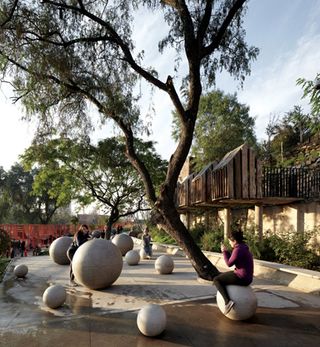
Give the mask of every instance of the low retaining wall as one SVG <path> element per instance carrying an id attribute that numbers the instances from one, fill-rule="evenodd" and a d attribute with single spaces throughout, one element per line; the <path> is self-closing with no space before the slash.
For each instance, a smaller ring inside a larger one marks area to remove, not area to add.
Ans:
<path id="1" fill-rule="evenodd" d="M 299 290 L 313 294 L 320 295 L 320 272 L 300 268 L 261 260 L 254 260 L 254 276 L 258 278 L 262 278 L 274 281 L 277 283 Z M 177 246 L 153 243 L 153 249 L 160 252 L 164 252 L 172 255 L 181 256 L 185 256 L 183 250 Z M 211 263 L 220 269 L 227 270 L 227 268 L 221 253 L 210 252 L 204 251 L 204 253 Z M 134 243 L 139 246 L 142 240 L 134 239 Z"/>

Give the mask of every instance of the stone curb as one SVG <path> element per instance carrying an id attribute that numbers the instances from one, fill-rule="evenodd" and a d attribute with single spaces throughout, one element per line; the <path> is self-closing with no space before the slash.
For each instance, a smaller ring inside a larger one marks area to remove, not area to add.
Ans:
<path id="1" fill-rule="evenodd" d="M 254 276 L 258 278 L 266 279 L 274 281 L 277 283 L 305 292 L 317 295 L 320 295 L 320 272 L 300 268 L 287 265 L 260 260 L 255 259 L 254 262 L 255 271 Z M 173 245 L 168 245 L 157 243 L 153 243 L 153 249 L 162 252 L 177 256 L 186 256 L 180 247 Z M 203 252 L 213 265 L 219 268 L 228 269 L 225 264 L 223 257 L 221 253 L 203 251 Z M 135 246 L 141 246 L 142 240 L 133 237 Z"/>

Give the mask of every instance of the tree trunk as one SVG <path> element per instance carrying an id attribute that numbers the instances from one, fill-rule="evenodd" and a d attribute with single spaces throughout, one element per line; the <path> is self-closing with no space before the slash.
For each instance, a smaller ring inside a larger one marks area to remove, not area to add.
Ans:
<path id="1" fill-rule="evenodd" d="M 157 223 L 171 236 L 176 240 L 178 244 L 183 250 L 200 278 L 212 281 L 215 276 L 220 273 L 218 270 L 203 253 L 199 247 L 195 242 L 191 235 L 185 226 L 180 219 L 179 214 L 173 202 L 166 200 L 166 202 L 162 202 L 161 207 L 158 207 Z"/>

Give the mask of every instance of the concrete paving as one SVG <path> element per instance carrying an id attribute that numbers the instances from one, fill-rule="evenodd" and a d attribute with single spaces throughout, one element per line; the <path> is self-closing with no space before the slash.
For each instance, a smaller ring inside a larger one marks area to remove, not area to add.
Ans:
<path id="1" fill-rule="evenodd" d="M 186 258 L 173 255 L 175 265 L 174 272 L 169 275 L 160 275 L 155 272 L 154 261 L 161 254 L 157 252 L 152 260 L 141 260 L 138 266 L 128 266 L 125 262 L 120 278 L 110 287 L 103 290 L 90 290 L 81 286 L 73 287 L 69 285 L 69 266 L 57 265 L 47 256 L 16 258 L 9 266 L 0 288 L 0 346 L 13 347 L 50 347 L 65 346 L 69 347 L 132 346 L 159 346 L 163 347 L 176 346 L 193 346 L 197 347 L 216 346 L 266 346 L 270 347 L 297 346 L 320 347 L 320 296 L 305 293 L 265 280 L 255 279 L 252 286 L 258 299 L 258 308 L 255 315 L 247 321 L 233 321 L 223 316 L 217 306 L 215 298 L 216 290 L 212 284 L 204 281 L 199 281 L 195 272 Z M 154 303 L 162 305 L 167 315 L 167 328 L 159 337 L 153 338 L 142 336 L 136 325 L 137 312 L 147 303 Z M 42 293 L 51 284 L 62 284 L 67 290 L 67 302 L 59 309 L 49 309 L 42 303 Z M 30 269 L 25 279 L 16 279 L 13 274 L 14 265 L 25 263 Z"/>

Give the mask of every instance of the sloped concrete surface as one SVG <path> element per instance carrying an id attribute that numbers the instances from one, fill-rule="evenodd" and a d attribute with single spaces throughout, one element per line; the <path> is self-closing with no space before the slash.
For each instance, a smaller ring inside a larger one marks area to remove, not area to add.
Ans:
<path id="1" fill-rule="evenodd" d="M 12 347 L 91 346 L 198 346 L 202 347 L 211 346 L 306 346 L 311 347 L 320 345 L 320 297 L 280 285 L 275 285 L 273 281 L 255 279 L 253 287 L 258 299 L 258 308 L 254 317 L 244 322 L 231 321 L 220 313 L 215 300 L 216 289 L 211 283 L 199 280 L 189 261 L 184 257 L 172 255 L 175 265 L 173 273 L 169 275 L 158 275 L 154 268 L 155 259 L 163 253 L 157 252 L 151 260 L 141 260 L 138 266 L 128 266 L 125 262 L 120 278 L 110 287 L 103 290 L 90 290 L 81 286 L 73 287 L 69 285 L 69 266 L 57 265 L 47 256 L 16 258 L 10 265 L 0 287 L 0 346 Z M 136 319 L 138 310 L 149 302 L 163 305 L 167 315 L 167 327 L 160 337 L 154 338 L 145 337 L 137 330 Z M 68 293 L 66 303 L 59 309 L 49 309 L 42 303 L 42 293 L 51 284 L 62 284 Z M 30 269 L 25 279 L 16 279 L 13 274 L 14 265 L 25 263 Z"/>

